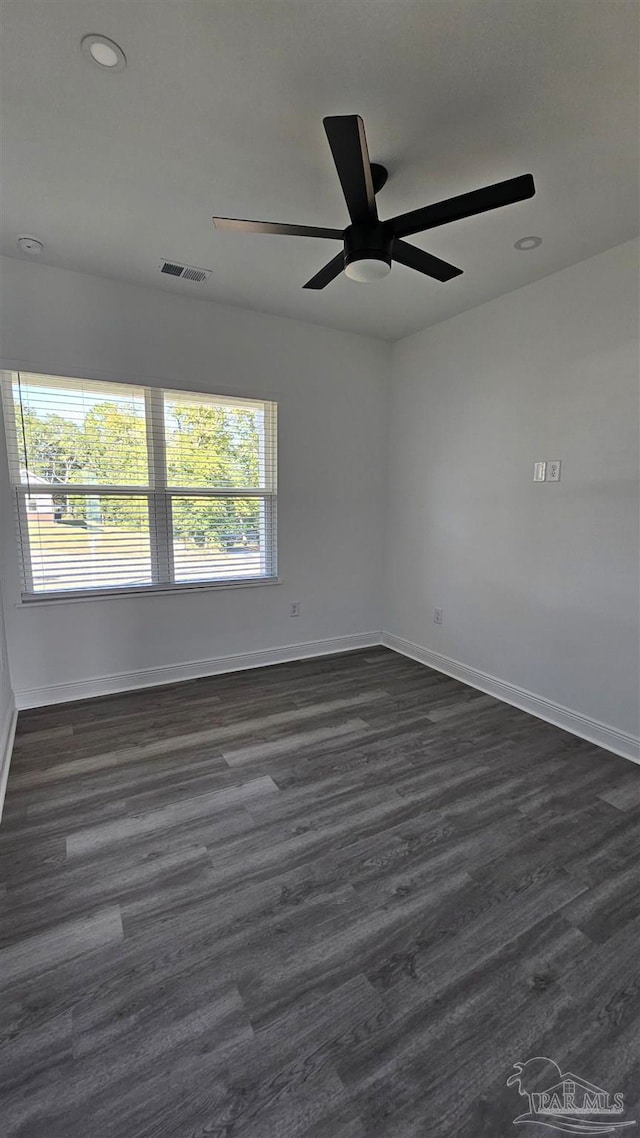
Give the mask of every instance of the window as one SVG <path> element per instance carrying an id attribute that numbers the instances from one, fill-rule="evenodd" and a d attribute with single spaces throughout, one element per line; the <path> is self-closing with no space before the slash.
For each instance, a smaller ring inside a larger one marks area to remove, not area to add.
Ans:
<path id="1" fill-rule="evenodd" d="M 135 590 L 155 590 L 275 580 L 276 571 L 276 404 L 272 402 L 13 372 L 3 380 L 4 409 L 24 579 L 23 599 Z"/>

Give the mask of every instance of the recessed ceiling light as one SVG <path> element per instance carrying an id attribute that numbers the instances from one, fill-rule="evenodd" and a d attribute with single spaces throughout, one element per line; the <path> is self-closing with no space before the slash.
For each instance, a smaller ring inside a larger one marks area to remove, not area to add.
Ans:
<path id="1" fill-rule="evenodd" d="M 105 70 L 114 71 L 122 71 L 126 66 L 126 58 L 123 51 L 115 42 L 104 36 L 89 34 L 83 38 L 81 44 L 83 52 L 89 56 L 95 63 Z"/>
<path id="2" fill-rule="evenodd" d="M 43 251 L 44 247 L 43 243 L 35 237 L 28 235 L 20 235 L 17 239 L 17 246 L 21 251 L 33 256 L 39 255 Z"/>
<path id="3" fill-rule="evenodd" d="M 520 251 L 526 251 L 531 250 L 540 246 L 542 242 L 542 238 L 538 236 L 525 236 L 514 243 L 514 248 Z"/>

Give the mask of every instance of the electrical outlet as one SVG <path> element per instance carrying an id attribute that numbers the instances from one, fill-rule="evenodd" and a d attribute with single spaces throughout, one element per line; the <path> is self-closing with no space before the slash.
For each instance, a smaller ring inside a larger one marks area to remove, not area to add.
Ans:
<path id="1" fill-rule="evenodd" d="M 443 621 L 443 610 L 440 608 L 434 608 L 433 613 L 433 621 L 435 624 L 442 625 Z"/>
<path id="2" fill-rule="evenodd" d="M 544 482 L 546 477 L 546 467 L 547 465 L 545 461 L 538 461 L 534 463 L 534 471 L 533 478 L 534 482 Z"/>
<path id="3" fill-rule="evenodd" d="M 290 617 L 296 617 L 300 615 L 300 602 L 294 602 L 290 604 Z"/>
<path id="4" fill-rule="evenodd" d="M 546 480 L 552 482 L 556 482 L 560 481 L 561 475 L 561 460 L 547 460 Z"/>

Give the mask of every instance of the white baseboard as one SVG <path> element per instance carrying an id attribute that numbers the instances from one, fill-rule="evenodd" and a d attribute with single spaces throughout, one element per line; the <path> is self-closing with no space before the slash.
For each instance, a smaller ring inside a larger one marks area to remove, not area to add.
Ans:
<path id="1" fill-rule="evenodd" d="M 168 666 L 162 666 L 19 691 L 15 693 L 16 709 L 24 709 L 55 704 L 236 671 L 376 646 L 380 644 L 462 682 L 636 763 L 640 763 L 640 741 L 637 737 L 570 709 L 520 687 L 387 632 L 372 631 L 367 633 L 325 639 Z M 0 809 L 8 774 L 8 766 L 17 715 L 14 710 L 0 736 Z"/>
<path id="2" fill-rule="evenodd" d="M 382 632 L 382 644 L 429 667 L 453 677 L 500 700 L 636 763 L 640 763 L 640 738 L 579 713 L 513 684 L 386 632 Z"/>
<path id="3" fill-rule="evenodd" d="M 16 707 L 9 707 L 4 723 L 0 725 L 0 818 L 1 820 L 9 772 L 9 769 L 15 734 L 18 713 Z"/>
<path id="4" fill-rule="evenodd" d="M 17 690 L 15 694 L 17 709 L 24 709 L 57 704 L 152 686 L 168 684 L 201 677 L 266 666 L 328 654 L 340 653 L 380 645 L 381 633 L 377 631 L 308 642 L 167 666 L 161 666 L 36 688 Z"/>

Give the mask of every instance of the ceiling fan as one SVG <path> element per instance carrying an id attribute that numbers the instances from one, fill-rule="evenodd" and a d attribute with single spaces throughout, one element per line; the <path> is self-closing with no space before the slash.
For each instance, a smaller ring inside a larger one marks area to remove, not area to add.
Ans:
<path id="1" fill-rule="evenodd" d="M 376 195 L 386 183 L 388 174 L 384 165 L 370 163 L 363 120 L 357 115 L 325 117 L 323 122 L 352 223 L 343 230 L 218 217 L 213 218 L 215 228 L 222 230 L 315 237 L 343 241 L 343 249 L 302 287 L 309 289 L 323 289 L 343 271 L 353 280 L 367 282 L 387 276 L 394 260 L 443 283 L 461 274 L 462 270 L 404 241 L 405 237 L 532 197 L 535 193 L 533 175 L 526 174 L 402 214 L 383 222 L 378 219 Z"/>

